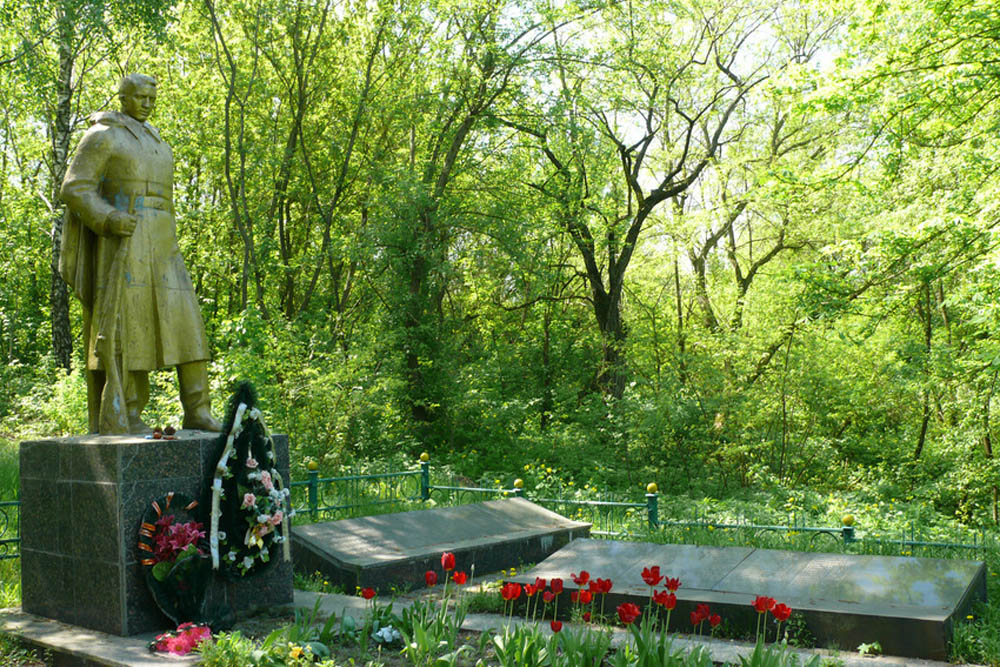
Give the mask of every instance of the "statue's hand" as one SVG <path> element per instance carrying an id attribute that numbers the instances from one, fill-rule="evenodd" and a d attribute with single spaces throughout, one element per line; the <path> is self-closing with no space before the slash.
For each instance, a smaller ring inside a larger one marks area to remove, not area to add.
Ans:
<path id="1" fill-rule="evenodd" d="M 139 219 L 136 216 L 120 210 L 114 210 L 108 215 L 107 222 L 107 230 L 112 235 L 127 237 L 132 235 Z"/>

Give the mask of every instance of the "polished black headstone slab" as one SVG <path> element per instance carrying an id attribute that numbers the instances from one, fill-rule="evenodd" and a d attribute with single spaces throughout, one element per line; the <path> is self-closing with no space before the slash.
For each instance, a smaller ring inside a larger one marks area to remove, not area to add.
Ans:
<path id="1" fill-rule="evenodd" d="M 589 535 L 591 524 L 570 520 L 521 498 L 512 498 L 458 506 L 379 515 L 297 526 L 292 531 L 292 544 L 295 568 L 307 574 L 320 572 L 329 580 L 351 592 L 358 586 L 387 591 L 394 587 L 424 586 L 424 572 L 434 569 L 441 577 L 440 558 L 443 552 L 454 552 L 458 571 L 485 573 L 538 561 L 572 541 Z"/>
<path id="2" fill-rule="evenodd" d="M 92 435 L 23 442 L 20 447 L 22 608 L 26 612 L 121 636 L 167 629 L 172 623 L 156 606 L 145 582 L 137 545 L 140 520 L 149 503 L 171 491 L 200 499 L 215 470 L 214 452 L 218 434 L 194 430 L 180 430 L 176 440 L 154 440 L 135 435 L 107 436 Z M 292 562 L 278 560 L 263 574 L 230 584 L 217 580 L 209 592 L 209 600 L 228 603 L 237 613 L 265 606 L 287 604 L 292 601 Z M 288 437 L 274 434 L 279 473 L 288 481 Z"/>
<path id="3" fill-rule="evenodd" d="M 689 631 L 688 614 L 699 603 L 707 603 L 725 618 L 754 630 L 757 616 L 751 605 L 756 595 L 767 595 L 801 613 L 811 634 L 823 645 L 851 651 L 863 643 L 878 642 L 886 654 L 945 660 L 953 621 L 964 618 L 974 601 L 986 597 L 985 566 L 981 561 L 798 552 L 737 547 L 706 547 L 586 539 L 575 541 L 513 580 L 528 584 L 536 578 L 562 578 L 568 590 L 575 588 L 570 575 L 585 570 L 592 576 L 613 580 L 612 591 L 605 603 L 607 612 L 624 601 L 647 604 L 651 590 L 641 578 L 643 568 L 659 565 L 663 575 L 679 578 L 678 605 L 671 618 L 671 630 Z"/>

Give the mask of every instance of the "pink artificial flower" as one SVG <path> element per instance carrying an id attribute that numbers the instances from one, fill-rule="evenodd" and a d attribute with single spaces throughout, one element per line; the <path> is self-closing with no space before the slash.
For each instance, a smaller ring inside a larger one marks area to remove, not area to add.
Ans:
<path id="1" fill-rule="evenodd" d="M 271 476 L 269 472 L 265 470 L 266 471 L 261 471 L 261 482 L 264 487 L 266 491 L 270 492 L 274 489 L 273 482 Z"/>
<path id="2" fill-rule="evenodd" d="M 240 509 L 245 509 L 250 508 L 254 506 L 256 502 L 256 498 L 254 494 L 249 492 L 244 495 L 242 504 Z"/>
<path id="3" fill-rule="evenodd" d="M 258 467 L 258 462 L 251 456 L 246 459 L 245 466 L 250 469 L 254 469 Z"/>
<path id="4" fill-rule="evenodd" d="M 283 520 L 283 513 L 281 510 L 277 510 L 271 517 L 268 522 L 273 526 L 278 526 Z"/>

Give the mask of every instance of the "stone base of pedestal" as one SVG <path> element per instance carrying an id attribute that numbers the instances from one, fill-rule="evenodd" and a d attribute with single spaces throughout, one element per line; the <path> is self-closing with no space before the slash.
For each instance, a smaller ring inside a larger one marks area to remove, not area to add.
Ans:
<path id="1" fill-rule="evenodd" d="M 96 630 L 123 636 L 169 628 L 171 621 L 160 612 L 145 584 L 137 547 L 140 518 L 150 502 L 172 491 L 201 499 L 216 462 L 212 460 L 217 434 L 195 431 L 178 431 L 176 441 L 148 440 L 138 436 L 83 436 L 23 442 L 20 449 L 21 543 L 22 607 L 23 611 Z M 228 603 L 237 614 L 255 608 L 292 603 L 292 563 L 278 560 L 262 574 L 230 584 L 215 578 L 209 599 Z M 274 435 L 279 471 L 288 480 L 288 438 L 283 435 Z"/>

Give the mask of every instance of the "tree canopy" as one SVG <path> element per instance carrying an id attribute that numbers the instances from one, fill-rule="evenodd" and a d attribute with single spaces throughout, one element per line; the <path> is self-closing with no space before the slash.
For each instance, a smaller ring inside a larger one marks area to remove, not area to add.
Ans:
<path id="1" fill-rule="evenodd" d="M 31 4 L 0 1 L 0 377 L 0 419 L 6 432 L 79 430 L 84 425 L 79 316 L 53 269 L 63 209 L 56 194 L 69 156 L 91 112 L 114 108 L 117 79 L 134 70 L 160 79 L 159 105 L 151 120 L 174 148 L 178 231 L 214 349 L 213 375 L 219 395 L 236 379 L 254 380 L 274 426 L 290 433 L 300 453 L 336 463 L 398 452 L 480 452 L 479 470 L 508 469 L 532 458 L 559 458 L 571 472 L 599 463 L 633 482 L 658 475 L 661 488 L 696 493 L 774 484 L 843 488 L 882 479 L 906 492 L 925 490 L 941 510 L 973 523 L 998 522 L 993 410 L 1000 376 L 1000 145 L 1000 10 L 992 0 L 416 0 L 204 0 L 107 2 L 53 0 Z M 165 421 L 180 411 L 160 377 L 152 408 Z"/>

